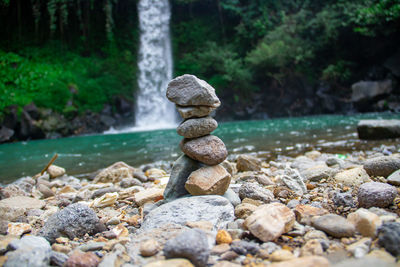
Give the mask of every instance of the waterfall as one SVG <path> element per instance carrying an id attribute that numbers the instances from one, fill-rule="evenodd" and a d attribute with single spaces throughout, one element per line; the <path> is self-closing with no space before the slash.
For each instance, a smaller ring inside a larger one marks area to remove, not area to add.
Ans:
<path id="1" fill-rule="evenodd" d="M 168 0 L 140 0 L 138 4 L 138 9 L 140 29 L 140 43 L 138 65 L 139 71 L 138 82 L 139 92 L 137 96 L 136 111 L 136 127 L 152 129 L 174 127 L 177 123 L 174 105 L 168 101 L 165 95 L 168 83 L 172 78 L 172 70 L 173 68 L 169 24 L 171 14 Z"/>

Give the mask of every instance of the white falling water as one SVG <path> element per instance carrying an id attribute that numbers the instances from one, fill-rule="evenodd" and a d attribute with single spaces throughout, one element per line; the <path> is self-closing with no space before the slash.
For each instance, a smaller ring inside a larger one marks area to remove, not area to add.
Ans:
<path id="1" fill-rule="evenodd" d="M 137 97 L 136 116 L 136 127 L 144 129 L 151 129 L 175 127 L 177 123 L 174 105 L 165 96 L 168 82 L 172 79 L 172 56 L 169 25 L 171 13 L 168 0 L 140 0 L 138 4 L 138 9 L 140 28 L 140 42 L 138 66 L 139 70 L 138 85 L 139 89 L 139 93 Z"/>

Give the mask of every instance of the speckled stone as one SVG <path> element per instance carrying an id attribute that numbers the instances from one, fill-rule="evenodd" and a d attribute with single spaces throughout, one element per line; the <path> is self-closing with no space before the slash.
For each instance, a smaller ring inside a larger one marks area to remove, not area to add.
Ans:
<path id="1" fill-rule="evenodd" d="M 394 199 L 397 194 L 396 188 L 390 185 L 385 183 L 375 182 L 369 182 L 361 185 L 358 192 L 358 198 L 359 206 L 366 208 L 375 207 L 379 207 L 383 208 L 388 206 L 392 204 Z"/>

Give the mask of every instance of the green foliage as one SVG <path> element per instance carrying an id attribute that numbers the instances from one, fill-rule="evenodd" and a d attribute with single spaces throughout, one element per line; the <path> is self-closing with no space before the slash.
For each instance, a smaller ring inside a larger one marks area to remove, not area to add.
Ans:
<path id="1" fill-rule="evenodd" d="M 351 69 L 352 64 L 351 62 L 342 60 L 340 60 L 336 62 L 336 63 L 328 65 L 322 72 L 322 79 L 327 81 L 338 82 L 345 82 L 350 78 L 352 73 L 350 67 Z"/>

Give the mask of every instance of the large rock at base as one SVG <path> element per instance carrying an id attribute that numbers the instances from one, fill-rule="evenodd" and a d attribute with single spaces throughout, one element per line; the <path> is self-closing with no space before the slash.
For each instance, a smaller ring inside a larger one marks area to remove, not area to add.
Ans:
<path id="1" fill-rule="evenodd" d="M 367 173 L 371 176 L 380 176 L 387 177 L 395 171 L 400 169 L 400 159 L 399 157 L 389 156 L 382 156 L 380 157 L 372 158 L 365 161 L 363 166 Z"/>
<path id="2" fill-rule="evenodd" d="M 239 172 L 250 171 L 260 171 L 261 169 L 261 161 L 255 157 L 248 155 L 241 155 L 236 159 L 237 169 Z"/>
<path id="3" fill-rule="evenodd" d="M 39 232 L 38 235 L 43 237 L 47 239 L 50 243 L 54 243 L 56 238 L 60 236 L 66 236 L 71 240 L 76 237 L 82 237 L 87 233 L 92 234 L 102 230 L 102 225 L 99 220 L 95 212 L 90 208 L 84 205 L 79 203 L 75 203 L 68 206 L 62 210 L 54 214 L 47 220 L 45 224 Z"/>
<path id="4" fill-rule="evenodd" d="M 385 183 L 373 182 L 369 182 L 361 185 L 358 191 L 358 195 L 357 195 L 360 208 L 361 207 L 367 208 L 374 207 L 379 207 L 383 208 L 388 206 L 392 204 L 397 194 L 396 187 L 390 185 Z"/>
<path id="5" fill-rule="evenodd" d="M 25 196 L 15 196 L 17 197 L 12 197 L 4 199 L 0 201 L 0 210 L 1 218 L 5 220 L 12 221 L 13 221 L 19 217 L 24 215 L 25 212 L 31 209 L 40 209 L 44 207 L 46 203 L 42 200 L 40 200 L 33 198 Z"/>
<path id="6" fill-rule="evenodd" d="M 400 120 L 360 120 L 357 126 L 358 135 L 360 139 L 378 139 L 395 138 L 400 137 Z"/>
<path id="7" fill-rule="evenodd" d="M 194 138 L 204 136 L 209 134 L 213 131 L 218 127 L 218 124 L 216 120 L 209 116 L 208 117 L 188 119 L 182 122 L 177 128 L 177 133 L 182 136 L 186 138 Z"/>
<path id="8" fill-rule="evenodd" d="M 216 165 L 224 161 L 228 154 L 226 147 L 222 140 L 215 136 L 211 135 L 206 136 L 193 139 L 183 139 L 180 144 L 181 150 L 189 157 L 195 160 L 199 161 L 208 165 Z"/>
<path id="9" fill-rule="evenodd" d="M 370 99 L 383 94 L 387 94 L 391 92 L 392 90 L 392 81 L 390 80 L 386 80 L 382 81 L 361 81 L 354 84 L 351 86 L 352 92 L 351 101 L 356 102 Z"/>
<path id="10" fill-rule="evenodd" d="M 223 195 L 228 188 L 231 180 L 231 176 L 225 169 L 225 168 L 219 165 L 213 166 L 206 166 L 199 169 L 191 173 L 185 185 L 186 190 L 192 195 Z"/>
<path id="11" fill-rule="evenodd" d="M 50 261 L 51 249 L 49 242 L 45 238 L 34 236 L 28 235 L 23 237 L 19 240 L 13 240 L 8 246 L 14 250 L 6 254 L 7 260 L 4 266 L 7 267 L 44 267 L 49 266 Z"/>
<path id="12" fill-rule="evenodd" d="M 172 79 L 168 85 L 166 95 L 169 100 L 174 103 L 178 105 L 185 106 L 207 106 L 216 107 L 220 106 L 220 101 L 216 95 L 213 87 L 203 80 L 199 79 L 193 75 L 186 74 Z"/>
<path id="13" fill-rule="evenodd" d="M 244 223 L 245 227 L 255 236 L 261 240 L 265 242 L 271 241 L 276 239 L 284 233 L 288 232 L 292 229 L 295 222 L 295 214 L 289 208 L 284 205 L 280 203 L 272 203 L 270 204 L 262 205 L 257 208 L 249 217 L 247 217 Z"/>
<path id="14" fill-rule="evenodd" d="M 94 183 L 98 183 L 100 182 L 104 183 L 111 182 L 115 183 L 120 181 L 125 178 L 133 178 L 133 174 L 135 171 L 135 169 L 127 164 L 123 162 L 117 162 L 112 165 L 101 171 L 97 174 L 93 181 Z"/>
<path id="15" fill-rule="evenodd" d="M 167 185 L 165 189 L 163 194 L 166 201 L 170 201 L 189 194 L 189 193 L 185 188 L 185 184 L 190 174 L 194 171 L 200 168 L 202 165 L 201 163 L 192 159 L 185 155 L 183 155 L 177 159 L 173 165 L 170 177 Z"/>
<path id="16" fill-rule="evenodd" d="M 176 105 L 176 107 L 179 113 L 183 119 L 196 118 L 203 117 L 207 116 L 213 112 L 216 108 L 207 106 L 187 106 L 187 107 Z"/>
<path id="17" fill-rule="evenodd" d="M 209 195 L 211 196 L 197 196 L 182 198 L 173 201 L 163 205 L 153 210 L 146 216 L 141 228 L 143 230 L 153 229 L 169 223 L 184 225 L 189 221 L 208 221 L 212 222 L 214 229 L 219 229 L 224 227 L 229 222 L 234 220 L 234 209 L 231 203 L 225 198 L 221 196 Z"/>
<path id="18" fill-rule="evenodd" d="M 190 260 L 196 267 L 201 267 L 206 266 L 210 254 L 210 250 L 208 246 L 207 236 L 206 233 L 201 230 L 197 229 L 191 229 L 180 234 L 176 237 L 168 241 L 164 246 L 163 250 L 164 254 L 167 259 L 172 258 L 186 258 Z"/>

